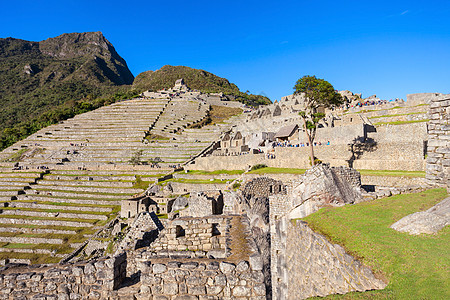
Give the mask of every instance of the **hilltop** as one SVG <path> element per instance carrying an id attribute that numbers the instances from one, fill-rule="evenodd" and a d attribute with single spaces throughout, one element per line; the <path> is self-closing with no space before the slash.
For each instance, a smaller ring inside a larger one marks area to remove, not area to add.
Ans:
<path id="1" fill-rule="evenodd" d="M 140 73 L 134 80 L 133 87 L 137 90 L 143 90 L 158 91 L 158 90 L 171 88 L 177 79 L 182 78 L 189 88 L 205 93 L 223 93 L 230 96 L 235 100 L 252 106 L 256 106 L 270 104 L 271 102 L 267 97 L 258 95 L 249 94 L 241 92 L 237 86 L 226 79 L 215 75 L 209 72 L 199 69 L 195 69 L 185 66 L 174 66 L 166 65 L 156 71 L 148 71 Z"/>

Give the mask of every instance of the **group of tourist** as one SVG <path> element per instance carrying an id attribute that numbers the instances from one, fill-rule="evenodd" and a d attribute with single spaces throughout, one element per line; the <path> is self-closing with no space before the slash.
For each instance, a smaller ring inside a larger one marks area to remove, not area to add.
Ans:
<path id="1" fill-rule="evenodd" d="M 295 144 L 293 144 L 289 141 L 285 141 L 283 142 L 274 142 L 273 141 L 272 148 L 279 147 L 309 147 L 309 143 L 308 142 L 304 143 L 303 142 Z M 320 141 L 316 142 L 313 142 L 314 147 L 315 146 L 330 145 L 330 141 L 328 141 L 323 143 Z"/>

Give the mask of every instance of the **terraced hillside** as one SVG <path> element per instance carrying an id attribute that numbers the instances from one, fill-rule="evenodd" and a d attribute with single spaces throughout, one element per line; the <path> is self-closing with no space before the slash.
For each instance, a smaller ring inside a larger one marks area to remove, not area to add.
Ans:
<path id="1" fill-rule="evenodd" d="M 0 259 L 8 259 L 13 262 L 35 263 L 40 262 L 55 262 L 74 250 L 116 216 L 120 208 L 120 200 L 142 192 L 146 185 L 157 178 L 172 171 L 174 165 L 182 164 L 202 151 L 218 139 L 222 131 L 229 129 L 235 117 L 221 124 L 205 126 L 199 129 L 188 129 L 189 125 L 201 122 L 208 114 L 209 107 L 204 101 L 169 98 L 137 99 L 121 102 L 80 115 L 56 125 L 50 126 L 0 152 L 0 200 L 3 205 L 0 216 Z"/>

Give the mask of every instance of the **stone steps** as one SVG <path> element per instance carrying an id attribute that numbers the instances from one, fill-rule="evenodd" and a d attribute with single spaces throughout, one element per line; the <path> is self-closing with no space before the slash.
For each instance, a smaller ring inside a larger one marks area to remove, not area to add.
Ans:
<path id="1" fill-rule="evenodd" d="M 43 243 L 50 244 L 63 244 L 63 240 L 61 239 L 49 238 L 45 238 L 25 237 L 11 237 L 1 236 L 1 231 L 0 233 L 0 243 L 7 243 L 28 244 L 39 244 Z"/>
<path id="2" fill-rule="evenodd" d="M 57 219 L 53 218 L 50 220 L 33 219 L 25 218 L 11 218 L 11 215 L 0 215 L 0 224 L 10 224 L 33 225 L 41 225 L 45 226 L 48 225 L 57 226 L 80 227 L 90 227 L 94 226 L 92 223 L 86 222 L 67 221 L 61 220 L 55 220 Z"/>
<path id="3" fill-rule="evenodd" d="M 48 183 L 44 180 L 38 184 L 32 186 L 32 190 L 48 190 L 63 191 L 67 191 L 87 193 L 92 193 L 99 194 L 103 193 L 118 194 L 123 194 L 127 195 L 134 194 L 142 192 L 141 189 L 130 188 L 110 186 L 104 186 L 100 187 L 92 186 L 84 186 L 66 185 L 67 182 L 57 181 L 53 184 L 45 184 Z"/>
<path id="4" fill-rule="evenodd" d="M 34 211 L 17 209 L 2 209 L 2 215 L 28 216 L 34 217 L 38 217 L 55 218 L 55 219 L 62 218 L 75 218 L 79 219 L 100 220 L 106 220 L 108 219 L 106 215 L 92 214 L 87 214 L 82 211 L 78 213 L 53 212 L 38 211 Z"/>
<path id="5" fill-rule="evenodd" d="M 0 232 L 5 232 L 22 234 L 24 233 L 45 234 L 45 233 L 52 234 L 59 234 L 74 235 L 78 232 L 71 230 L 49 229 L 47 228 L 31 228 L 11 227 L 1 227 L 0 225 Z"/>
<path id="6" fill-rule="evenodd" d="M 29 195 L 26 194 L 22 195 L 18 195 L 17 198 L 18 201 L 24 200 L 29 201 L 38 201 L 58 203 L 67 203 L 68 205 L 73 204 L 77 204 L 84 205 L 82 204 L 95 205 L 116 205 L 120 206 L 120 200 L 125 199 L 124 197 L 120 197 L 116 199 L 97 198 L 93 198 L 85 199 L 75 194 L 76 197 L 68 198 L 70 197 L 57 197 L 46 195 Z"/>
<path id="7" fill-rule="evenodd" d="M 52 180 L 45 178 L 44 180 L 40 180 L 38 185 L 41 186 L 82 186 L 97 187 L 120 188 L 130 188 L 133 186 L 133 182 L 108 181 L 107 182 L 90 180 L 84 181 L 74 180 L 76 179 L 68 180 Z"/>
<path id="8" fill-rule="evenodd" d="M 50 255 L 56 257 L 62 258 L 66 255 L 64 254 L 55 254 L 53 250 L 45 249 L 38 249 L 8 248 L 0 248 L 0 252 L 8 252 L 12 254 L 15 253 L 29 253 L 35 255 L 36 253 L 44 255 Z M 11 263 L 20 263 L 31 264 L 31 260 L 18 259 L 18 260 L 13 258 L 8 261 Z"/>
<path id="9" fill-rule="evenodd" d="M 44 209 L 61 211 L 68 210 L 73 211 L 77 211 L 104 212 L 108 213 L 112 212 L 113 208 L 109 207 L 104 207 L 82 206 L 77 206 L 61 205 L 47 204 L 32 202 L 20 202 L 20 200 L 14 200 L 9 203 L 9 207 L 23 208 Z M 52 203 L 51 201 L 47 203 Z M 65 203 L 67 202 L 62 202 Z M 71 203 L 66 203 L 69 204 Z"/>
<path id="10" fill-rule="evenodd" d="M 120 200 L 128 198 L 128 197 L 133 194 L 114 195 L 104 194 L 86 193 L 78 192 L 78 193 L 63 191 L 65 190 L 49 190 L 51 189 L 45 190 L 36 190 L 30 189 L 32 190 L 27 190 L 26 189 L 25 194 L 31 197 L 36 196 L 41 194 L 43 195 L 59 197 L 70 197 L 85 198 L 95 200 L 104 200 L 108 199 L 120 201 Z"/>

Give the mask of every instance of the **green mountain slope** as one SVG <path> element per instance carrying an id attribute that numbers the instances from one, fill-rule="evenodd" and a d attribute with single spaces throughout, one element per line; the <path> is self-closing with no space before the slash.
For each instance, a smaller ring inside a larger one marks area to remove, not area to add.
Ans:
<path id="1" fill-rule="evenodd" d="M 198 90 L 207 93 L 217 93 L 221 92 L 225 94 L 234 96 L 236 100 L 246 104 L 255 106 L 265 104 L 271 104 L 270 100 L 266 97 L 258 95 L 254 95 L 241 92 L 237 86 L 225 79 L 203 70 L 190 68 L 185 66 L 173 66 L 167 65 L 156 71 L 147 71 L 139 74 L 134 80 L 133 87 L 138 90 L 147 90 L 156 91 L 165 88 L 169 88 L 173 87 L 174 83 L 177 79 L 183 78 L 189 88 Z"/>
<path id="2" fill-rule="evenodd" d="M 62 118 L 61 113 L 70 116 L 77 113 L 76 102 L 82 99 L 95 99 L 99 96 L 128 91 L 134 79 L 124 59 L 119 56 L 110 42 L 99 32 L 73 33 L 66 34 L 40 42 L 33 42 L 10 38 L 0 39 L 0 104 L 2 108 L 0 112 L 0 149 L 33 132 Z"/>

